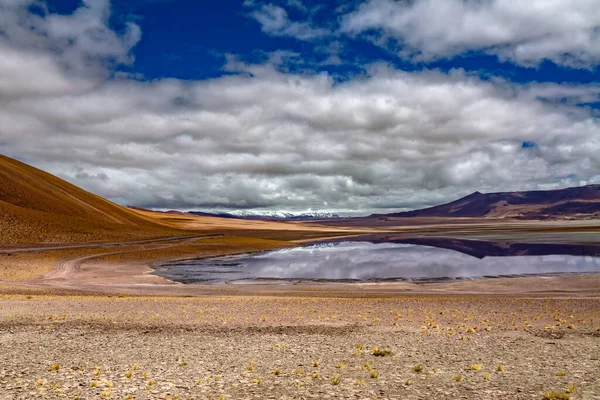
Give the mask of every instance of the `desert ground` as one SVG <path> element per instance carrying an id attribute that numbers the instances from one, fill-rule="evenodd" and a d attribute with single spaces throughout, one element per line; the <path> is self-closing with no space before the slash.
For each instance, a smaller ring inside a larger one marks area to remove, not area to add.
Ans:
<path id="1" fill-rule="evenodd" d="M 547 398 L 600 399 L 600 275 L 495 279 L 418 285 L 409 283 L 334 285 L 181 285 L 150 274 L 153 262 L 259 251 L 301 245 L 308 241 L 374 232 L 372 227 L 334 229 L 321 225 L 262 223 L 250 227 L 212 222 L 216 225 L 188 237 L 76 247 L 46 244 L 47 248 L 6 247 L 0 254 L 0 343 L 0 399 L 58 398 L 211 399 L 456 399 L 540 399 Z M 559 235 L 568 243 L 595 243 L 598 226 L 587 222 L 561 230 L 557 224 L 513 224 L 504 228 L 461 223 L 443 226 L 439 224 L 388 228 L 384 231 L 394 235 L 421 236 L 441 235 L 472 238 L 477 235 L 552 241 Z"/>

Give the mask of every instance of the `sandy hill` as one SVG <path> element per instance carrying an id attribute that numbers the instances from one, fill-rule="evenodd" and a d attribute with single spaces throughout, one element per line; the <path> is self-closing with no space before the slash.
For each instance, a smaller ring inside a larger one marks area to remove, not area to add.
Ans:
<path id="1" fill-rule="evenodd" d="M 386 217 L 457 217 L 537 219 L 591 219 L 600 218 L 600 185 L 588 185 L 586 186 L 544 191 L 535 191 L 484 193 L 476 192 L 450 203 L 428 208 L 406 212 L 378 215 Z"/>
<path id="2" fill-rule="evenodd" d="M 150 217 L 118 205 L 82 189 L 50 174 L 0 154 L 0 246 L 33 243 L 65 243 L 118 240 L 126 240 L 183 234 L 182 232 L 162 224 Z"/>
<path id="3" fill-rule="evenodd" d="M 46 172 L 0 154 L 0 247 L 34 244 L 88 243 L 93 242 L 113 242 L 162 237 L 190 235 L 202 233 L 221 233 L 271 236 L 281 239 L 285 236 L 282 231 L 287 231 L 289 237 L 298 237 L 298 231 L 314 231 L 314 237 L 324 231 L 339 231 L 344 230 L 282 222 L 222 218 L 215 216 L 199 216 L 175 211 L 167 212 L 158 212 L 132 207 L 123 207 L 82 189 Z M 276 235 L 265 233 L 269 231 L 277 231 Z"/>

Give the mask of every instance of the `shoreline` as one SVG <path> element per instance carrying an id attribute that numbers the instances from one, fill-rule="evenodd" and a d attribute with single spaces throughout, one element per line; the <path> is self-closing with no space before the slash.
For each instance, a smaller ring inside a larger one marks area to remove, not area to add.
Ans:
<path id="1" fill-rule="evenodd" d="M 307 243 L 331 240 L 329 236 L 283 242 L 242 237 L 212 235 L 203 237 L 179 239 L 134 247 L 125 246 L 117 252 L 102 251 L 79 257 L 80 252 L 58 259 L 59 266 L 41 277 L 13 282 L 0 281 L 0 285 L 45 290 L 49 292 L 64 290 L 101 293 L 170 296 L 238 296 L 333 297 L 426 297 L 455 296 L 510 297 L 593 298 L 600 297 L 600 273 L 573 274 L 546 276 L 501 277 L 493 278 L 452 280 L 441 282 L 415 283 L 411 282 L 376 282 L 297 284 L 226 284 L 220 285 L 208 284 L 186 284 L 165 278 L 155 273 L 154 265 L 185 260 L 231 257 L 274 251 L 283 248 L 301 247 Z M 343 237 L 362 236 L 358 234 Z M 213 249 L 207 253 L 206 247 Z"/>

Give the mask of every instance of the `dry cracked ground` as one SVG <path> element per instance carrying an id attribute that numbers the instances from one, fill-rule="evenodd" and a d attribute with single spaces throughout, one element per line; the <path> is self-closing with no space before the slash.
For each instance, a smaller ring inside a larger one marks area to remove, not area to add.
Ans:
<path id="1" fill-rule="evenodd" d="M 192 298 L 48 295 L 24 294 L 0 295 L 0 399 L 110 398 L 121 399 L 520 399 L 564 398 L 579 399 L 600 399 L 600 299 L 440 298 L 340 299 L 261 297 Z"/>

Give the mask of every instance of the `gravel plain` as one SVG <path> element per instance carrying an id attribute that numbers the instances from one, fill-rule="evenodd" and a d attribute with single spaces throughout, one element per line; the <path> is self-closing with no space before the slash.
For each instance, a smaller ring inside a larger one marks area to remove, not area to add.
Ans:
<path id="1" fill-rule="evenodd" d="M 173 297 L 46 295 L 9 294 L 0 296 L 0 399 L 60 398 L 213 399 L 542 399 L 544 395 L 568 396 L 572 399 L 600 399 L 600 299 L 502 298 L 468 297 L 384 298 L 214 297 L 197 298 Z"/>

